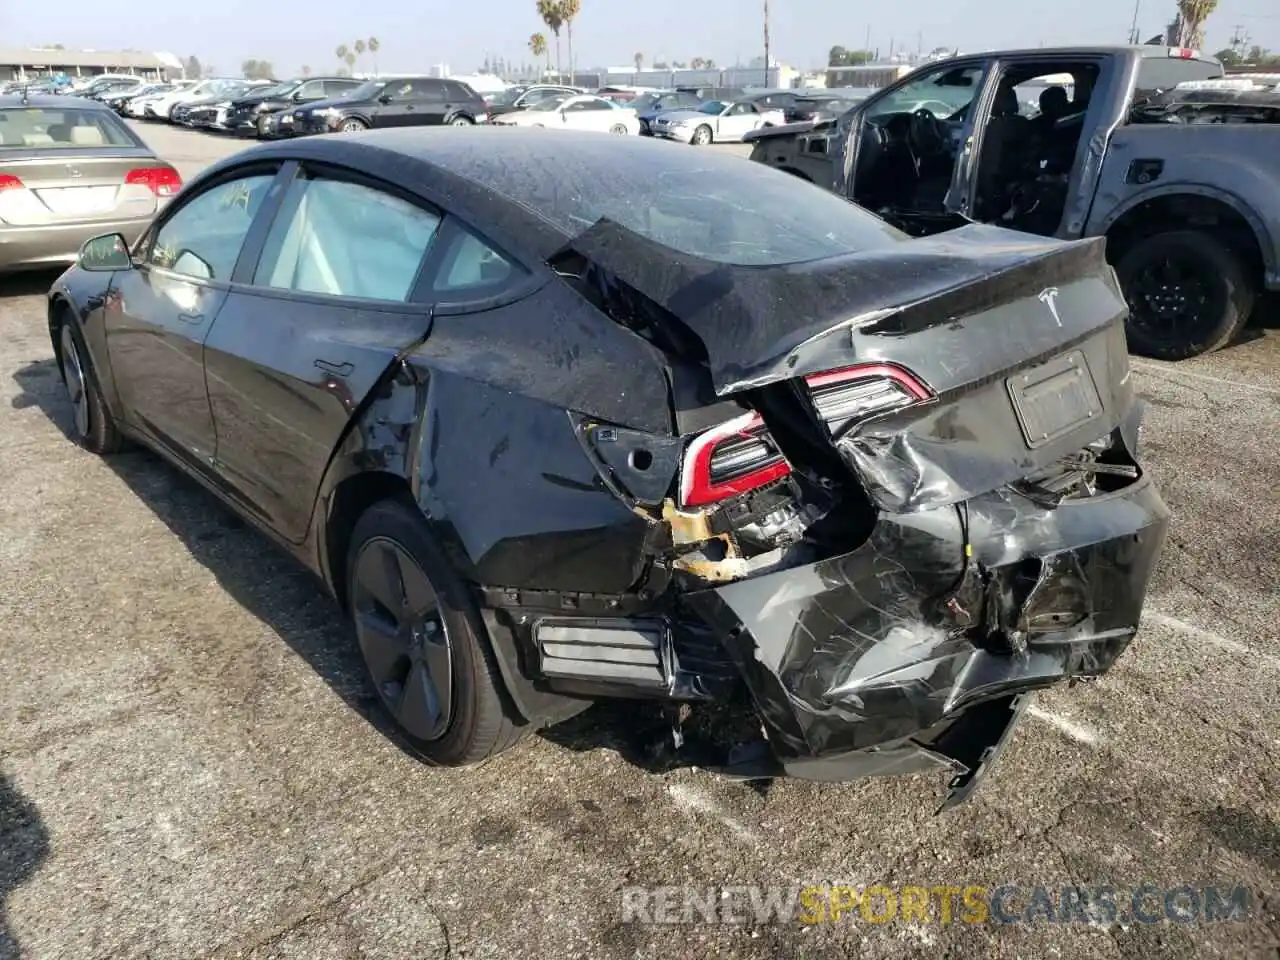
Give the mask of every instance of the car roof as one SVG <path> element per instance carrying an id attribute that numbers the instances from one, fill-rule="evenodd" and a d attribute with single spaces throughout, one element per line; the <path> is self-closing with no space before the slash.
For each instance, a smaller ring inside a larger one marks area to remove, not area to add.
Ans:
<path id="1" fill-rule="evenodd" d="M 39 94 L 33 94 L 25 99 L 20 93 L 0 94 L 0 108 L 11 108 L 15 107 L 73 109 L 111 111 L 107 106 L 99 101 L 79 97 Z"/>
<path id="2" fill-rule="evenodd" d="M 1188 57 L 1173 55 L 1170 50 L 1182 49 L 1173 46 L 1163 45 L 1101 45 L 1097 46 L 1074 46 L 1029 48 L 1013 50 L 994 50 L 976 51 L 949 58 L 959 61 L 998 56 L 1003 59 L 1015 57 L 1021 58 L 1077 56 L 1126 55 L 1149 58 L 1184 59 L 1217 62 L 1214 58 L 1201 51 L 1194 51 L 1194 56 Z M 922 64 L 926 66 L 945 63 L 946 59 Z"/>
<path id="3" fill-rule="evenodd" d="M 480 125 L 472 127 L 401 127 L 351 133 L 336 137 L 309 137 L 259 144 L 208 167 L 184 189 L 198 188 L 201 181 L 222 176 L 227 169 L 270 158 L 311 160 L 341 164 L 419 192 L 429 199 L 435 194 L 446 208 L 490 233 L 496 239 L 540 257 L 549 256 L 572 235 L 537 209 L 555 195 L 572 189 L 574 184 L 598 186 L 594 181 L 628 179 L 640 182 L 665 169 L 769 175 L 771 168 L 704 150 L 678 150 L 658 139 L 522 127 Z"/>

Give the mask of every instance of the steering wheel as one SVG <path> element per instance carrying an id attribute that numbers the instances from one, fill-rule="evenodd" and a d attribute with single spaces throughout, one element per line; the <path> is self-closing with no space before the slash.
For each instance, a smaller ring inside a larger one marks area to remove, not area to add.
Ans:
<path id="1" fill-rule="evenodd" d="M 947 134 L 941 121 L 928 108 L 919 108 L 911 114 L 908 136 L 914 151 L 920 157 L 931 156 L 945 151 L 947 147 Z"/>

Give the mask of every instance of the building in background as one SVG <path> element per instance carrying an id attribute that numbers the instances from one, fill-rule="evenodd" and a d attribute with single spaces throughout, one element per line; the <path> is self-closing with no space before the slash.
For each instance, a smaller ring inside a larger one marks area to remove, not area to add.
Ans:
<path id="1" fill-rule="evenodd" d="M 159 79 L 182 76 L 183 64 L 175 55 L 163 52 L 132 51 L 73 50 L 62 48 L 16 48 L 0 47 L 0 81 L 32 79 L 58 75 L 77 77 L 109 73 L 135 74 L 146 79 Z"/>

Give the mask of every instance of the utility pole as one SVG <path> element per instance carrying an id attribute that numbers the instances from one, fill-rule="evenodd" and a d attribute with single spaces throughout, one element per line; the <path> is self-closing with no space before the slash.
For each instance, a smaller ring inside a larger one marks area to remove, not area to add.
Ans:
<path id="1" fill-rule="evenodd" d="M 871 54 L 871 25 L 869 22 L 866 27 L 866 33 L 865 37 L 864 50 L 869 57 Z"/>
<path id="2" fill-rule="evenodd" d="M 1138 24 L 1141 0 L 1135 0 L 1132 22 L 1129 37 L 1129 44 L 1136 45 L 1140 44 L 1140 34 Z"/>
<path id="3" fill-rule="evenodd" d="M 771 64 L 770 55 L 769 9 L 769 0 L 763 0 L 764 25 L 764 56 L 765 62 L 764 85 L 766 88 L 770 86 L 769 77 L 769 72 Z"/>

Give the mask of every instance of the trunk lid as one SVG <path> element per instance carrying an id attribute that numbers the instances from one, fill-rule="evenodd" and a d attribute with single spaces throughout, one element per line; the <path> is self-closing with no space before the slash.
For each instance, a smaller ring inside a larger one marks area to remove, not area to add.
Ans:
<path id="1" fill-rule="evenodd" d="M 859 254 L 778 267 L 731 267 L 674 252 L 614 223 L 600 222 L 570 243 L 570 252 L 607 270 L 616 287 L 628 287 L 660 307 L 644 321 L 663 330 L 666 351 L 706 365 L 716 396 L 728 396 L 758 411 L 778 448 L 793 467 L 839 482 L 852 470 L 870 499 L 881 509 L 901 514 L 949 504 L 1040 474 L 1113 431 L 1130 405 L 1123 300 L 1099 239 L 1062 243 L 977 224 L 927 239 L 905 240 Z M 924 389 L 907 404 L 861 417 L 830 413 L 832 403 L 874 393 L 883 373 L 898 371 Z M 828 382 L 831 371 L 868 370 L 867 376 Z"/>
<path id="2" fill-rule="evenodd" d="M 0 174 L 18 178 L 22 185 L 0 189 L 0 223 L 17 226 L 36 226 L 101 221 L 105 222 L 146 218 L 156 213 L 157 196 L 146 183 L 126 183 L 126 177 L 131 171 L 159 165 L 145 149 L 119 148 L 105 152 L 96 148 L 91 156 L 77 155 L 77 151 L 61 149 L 54 155 L 37 151 L 6 152 L 0 163 Z"/>

